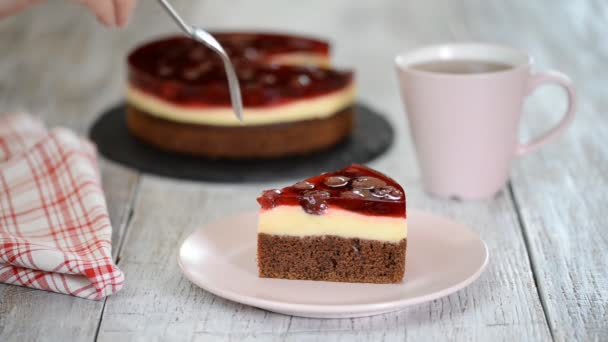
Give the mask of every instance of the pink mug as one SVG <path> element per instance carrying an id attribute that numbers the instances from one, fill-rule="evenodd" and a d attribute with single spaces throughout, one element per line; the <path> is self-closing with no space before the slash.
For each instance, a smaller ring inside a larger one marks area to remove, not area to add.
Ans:
<path id="1" fill-rule="evenodd" d="M 493 197 L 504 187 L 508 179 L 511 161 L 516 157 L 535 151 L 541 146 L 559 136 L 574 119 L 576 104 L 576 93 L 568 77 L 555 71 L 536 73 L 531 72 L 532 59 L 527 53 L 507 47 L 487 44 L 466 43 L 462 44 L 449 44 L 426 47 L 398 55 L 395 60 L 403 98 L 425 188 L 429 193 L 443 198 L 480 199 Z M 568 95 L 568 108 L 562 120 L 545 134 L 525 144 L 518 142 L 518 127 L 524 101 L 538 86 L 545 83 L 555 83 L 563 87 Z M 457 68 L 467 64 L 471 66 L 495 65 L 503 67 L 483 70 L 466 70 Z M 455 70 L 444 70 L 449 64 Z"/>

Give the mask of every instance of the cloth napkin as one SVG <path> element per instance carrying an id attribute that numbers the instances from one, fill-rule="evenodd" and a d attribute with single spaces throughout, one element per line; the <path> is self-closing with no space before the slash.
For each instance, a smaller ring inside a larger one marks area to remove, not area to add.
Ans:
<path id="1" fill-rule="evenodd" d="M 93 144 L 66 129 L 47 130 L 40 121 L 25 113 L 0 117 L 0 282 L 62 293 L 90 299 L 101 299 L 120 290 L 124 282 L 124 277 L 111 258 L 111 226 L 96 162 L 96 151 Z"/>

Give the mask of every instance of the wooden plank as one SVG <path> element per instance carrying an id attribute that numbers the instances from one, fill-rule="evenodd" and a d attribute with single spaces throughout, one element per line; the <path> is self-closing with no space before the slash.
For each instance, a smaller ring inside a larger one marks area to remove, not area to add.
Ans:
<path id="1" fill-rule="evenodd" d="M 125 50 L 125 44 L 109 39 L 111 32 L 101 32 L 90 17 L 83 17 L 81 11 L 75 6 L 66 4 L 50 3 L 17 17 L 0 22 L 0 44 L 5 48 L 0 59 L 0 112 L 23 110 L 41 116 L 50 127 L 58 125 L 69 127 L 84 135 L 89 125 L 101 109 L 116 101 L 122 88 L 122 74 L 113 71 L 114 65 L 121 65 L 121 51 Z M 91 301 L 63 295 L 8 285 L 0 285 L 0 341 L 74 341 L 94 339 L 105 301 Z M 113 224 L 113 255 L 117 254 L 137 187 L 138 177 L 137 173 L 101 159 L 99 162 L 111 220 Z"/>
<path id="2" fill-rule="evenodd" d="M 230 187 L 219 189 L 201 183 L 179 182 L 145 176 L 141 186 L 131 225 L 119 265 L 126 273 L 127 286 L 122 292 L 108 299 L 99 335 L 99 341 L 129 340 L 233 340 L 263 338 L 314 340 L 321 337 L 336 340 L 377 340 L 381 338 L 409 338 L 434 340 L 452 337 L 459 340 L 520 339 L 524 327 L 530 340 L 549 340 L 549 333 L 536 292 L 522 236 L 507 193 L 493 201 L 461 204 L 455 207 L 452 202 L 429 199 L 415 183 L 408 187 L 408 202 L 419 208 L 445 214 L 475 228 L 488 242 L 491 253 L 491 262 L 487 271 L 477 282 L 465 290 L 441 300 L 414 307 L 403 312 L 368 318 L 333 320 L 295 318 L 267 312 L 227 301 L 199 289 L 182 276 L 176 264 L 178 246 L 191 232 L 202 224 L 213 221 L 225 215 L 258 207 L 254 200 L 260 189 L 256 186 L 241 188 Z M 406 170 L 394 168 L 392 174 L 406 174 Z"/>
<path id="3" fill-rule="evenodd" d="M 237 188 L 178 182 L 153 178 L 145 180 L 120 265 L 127 273 L 127 288 L 109 301 L 99 336 L 99 340 L 120 339 L 159 340 L 163 338 L 203 340 L 217 340 L 268 338 L 294 340 L 378 340 L 390 338 L 500 340 L 520 340 L 523 331 L 531 341 L 550 338 L 530 270 L 528 258 L 510 199 L 505 194 L 495 201 L 462 204 L 433 200 L 422 193 L 396 90 L 391 61 L 397 51 L 419 45 L 451 40 L 479 40 L 503 42 L 529 49 L 540 61 L 573 73 L 587 99 L 581 109 L 589 119 L 559 143 L 519 162 L 512 182 L 524 223 L 538 282 L 556 340 L 601 339 L 605 334 L 606 294 L 605 234 L 601 229 L 605 222 L 598 212 L 607 201 L 601 190 L 605 185 L 606 155 L 599 138 L 606 135 L 601 109 L 607 107 L 598 84 L 604 70 L 600 62 L 605 53 L 597 40 L 606 10 L 597 3 L 555 3 L 551 8 L 532 2 L 432 3 L 417 1 L 386 1 L 380 6 L 363 1 L 311 1 L 304 5 L 286 4 L 278 0 L 253 3 L 241 0 L 228 2 L 196 2 L 188 16 L 207 26 L 228 28 L 243 27 L 287 29 L 327 36 L 337 43 L 334 50 L 336 64 L 356 67 L 362 99 L 389 114 L 399 133 L 395 148 L 374 164 L 406 184 L 411 205 L 448 215 L 477 229 L 490 245 L 493 260 L 486 274 L 470 288 L 452 296 L 396 314 L 352 320 L 317 320 L 286 317 L 235 304 L 205 293 L 182 278 L 176 268 L 175 256 L 179 242 L 200 224 L 253 205 L 250 201 L 262 186 L 246 186 L 242 195 Z M 0 43 L 10 47 L 0 60 L 0 96 L 3 109 L 22 108 L 41 113 L 50 124 L 64 124 L 84 132 L 98 111 L 120 97 L 124 54 L 133 43 L 169 30 L 170 24 L 154 4 L 144 3 L 127 35 L 101 30 L 74 8 L 54 4 L 0 23 Z M 23 340 L 51 339 L 86 340 L 93 338 L 101 308 L 98 303 L 0 284 L 0 340 L 17 337 Z M 125 222 L 130 209 L 120 202 L 134 197 L 134 184 L 138 176 L 102 161 L 102 171 L 113 221 Z M 531 108 L 553 110 L 555 94 L 544 98 Z M 549 116 L 542 116 L 542 122 L 531 122 L 532 132 L 538 132 Z M 574 236 L 566 229 L 583 223 L 585 229 Z M 564 162 L 563 154 L 575 159 Z M 586 199 L 577 194 L 584 188 Z"/>
<path id="4" fill-rule="evenodd" d="M 539 52 L 538 61 L 545 67 L 553 67 L 570 75 L 578 90 L 580 103 L 577 117 L 572 126 L 563 137 L 534 154 L 522 158 L 517 162 L 512 179 L 513 191 L 520 212 L 537 282 L 555 340 L 560 341 L 600 341 L 608 339 L 608 219 L 605 211 L 608 205 L 608 119 L 606 115 L 608 104 L 602 83 L 608 75 L 605 67 L 608 51 L 590 37 L 598 37 L 604 34 L 608 17 L 608 4 L 597 2 L 594 6 L 564 6 L 564 11 L 556 11 L 551 21 L 545 16 L 539 16 L 536 24 L 523 28 L 531 32 L 532 49 Z M 558 120 L 564 109 L 563 92 L 549 88 L 540 90 L 528 104 L 528 112 L 522 125 L 525 137 L 537 136 Z M 574 14 L 585 17 L 585 25 L 581 26 L 569 17 Z M 559 29 L 551 23 L 572 21 Z M 565 11 L 568 8 L 576 12 Z"/>
<path id="5" fill-rule="evenodd" d="M 554 68 L 571 76 L 579 94 L 579 109 L 574 124 L 562 138 L 532 155 L 523 157 L 515 163 L 512 181 L 512 189 L 521 216 L 538 286 L 554 338 L 558 341 L 599 341 L 608 338 L 608 256 L 606 249 L 608 240 L 607 221 L 604 211 L 608 203 L 607 187 L 608 149 L 605 142 L 608 135 L 608 120 L 605 114 L 608 104 L 601 82 L 608 76 L 605 66 L 608 52 L 598 38 L 604 34 L 608 17 L 608 5 L 604 2 L 555 2 L 549 7 L 539 2 L 508 2 L 495 1 L 488 5 L 500 10 L 500 17 L 492 10 L 480 13 L 489 8 L 470 5 L 466 10 L 469 31 L 476 39 L 505 42 L 528 50 L 535 58 L 538 70 Z M 556 88 L 542 87 L 527 103 L 522 125 L 522 139 L 538 136 L 559 119 L 565 107 L 564 94 Z M 481 31 L 476 28 L 491 25 L 493 30 Z M 517 25 L 512 24 L 517 16 Z"/>
<path id="6" fill-rule="evenodd" d="M 196 21 L 218 28 L 244 27 L 286 29 L 326 36 L 337 42 L 334 51 L 336 64 L 356 67 L 362 99 L 385 112 L 398 129 L 396 147 L 372 165 L 388 172 L 407 186 L 410 206 L 445 214 L 471 226 L 488 242 L 492 256 L 491 263 L 485 274 L 472 286 L 454 295 L 398 313 L 369 318 L 334 320 L 296 318 L 275 314 L 223 300 L 192 285 L 180 273 L 175 262 L 179 245 L 197 226 L 239 211 L 256 207 L 254 199 L 261 189 L 274 185 L 227 186 L 175 181 L 146 176 L 142 182 L 134 215 L 119 263 L 127 275 L 127 288 L 108 300 L 98 337 L 100 341 L 127 340 L 249 340 L 258 339 L 281 340 L 403 340 L 407 338 L 429 340 L 550 340 L 550 334 L 538 296 L 518 221 L 509 194 L 503 194 L 494 201 L 463 203 L 435 200 L 423 193 L 412 148 L 408 138 L 394 79 L 392 57 L 397 51 L 422 43 L 466 37 L 464 10 L 460 4 L 445 5 L 394 1 L 388 1 L 379 6 L 363 1 L 314 1 L 295 7 L 277 0 L 262 2 L 235 1 L 228 3 L 206 2 L 188 13 Z M 445 16 L 432 30 L 426 24 L 438 14 Z M 477 30 L 489 30 L 489 22 Z M 294 13 L 303 20 L 295 20 Z"/>
<path id="7" fill-rule="evenodd" d="M 521 215 L 538 283 L 551 325 L 557 340 L 602 340 L 608 336 L 608 257 L 606 250 L 608 243 L 607 220 L 605 214 L 607 199 L 606 190 L 608 185 L 606 176 L 608 151 L 601 136 L 608 137 L 607 123 L 603 113 L 588 111 L 589 118 L 579 119 L 569 135 L 553 146 L 549 146 L 535 156 L 527 157 L 518 164 L 513 179 L 513 190 Z"/>

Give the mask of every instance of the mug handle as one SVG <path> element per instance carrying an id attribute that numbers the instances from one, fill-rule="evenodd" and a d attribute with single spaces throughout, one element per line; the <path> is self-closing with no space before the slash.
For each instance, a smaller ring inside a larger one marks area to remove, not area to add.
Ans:
<path id="1" fill-rule="evenodd" d="M 565 75 L 556 71 L 549 71 L 544 73 L 532 74 L 530 78 L 527 92 L 527 96 L 531 95 L 535 90 L 539 86 L 546 83 L 554 83 L 559 85 L 567 92 L 568 100 L 568 106 L 565 114 L 558 124 L 541 136 L 534 139 L 526 143 L 519 143 L 516 152 L 516 156 L 521 156 L 537 150 L 542 146 L 560 136 L 571 123 L 575 115 L 577 105 L 576 92 L 569 78 Z"/>

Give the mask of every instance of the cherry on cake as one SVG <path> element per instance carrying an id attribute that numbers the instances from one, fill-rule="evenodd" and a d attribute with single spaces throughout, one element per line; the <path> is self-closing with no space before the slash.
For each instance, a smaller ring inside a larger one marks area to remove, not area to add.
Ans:
<path id="1" fill-rule="evenodd" d="M 288 34 L 256 32 L 216 32 L 211 34 L 225 47 L 228 54 L 233 58 L 260 61 L 265 64 L 298 65 L 306 65 L 330 67 L 330 50 L 329 45 L 326 41 Z"/>
<path id="2" fill-rule="evenodd" d="M 353 164 L 341 170 L 316 176 L 282 189 L 265 190 L 257 200 L 261 206 L 259 214 L 257 258 L 260 277 L 345 282 L 384 283 L 396 283 L 402 280 L 405 270 L 407 232 L 405 192 L 399 184 L 382 173 L 361 165 Z"/>
<path id="3" fill-rule="evenodd" d="M 171 37 L 150 42 L 134 50 L 128 57 L 127 125 L 131 134 L 145 142 L 167 151 L 214 158 L 241 159 L 270 158 L 310 153 L 329 148 L 343 140 L 351 133 L 353 125 L 353 104 L 355 97 L 355 85 L 352 72 L 329 68 L 329 44 L 320 40 L 283 34 L 226 32 L 214 34 L 229 55 L 234 65 L 240 82 L 244 108 L 244 123 L 237 120 L 232 109 L 223 63 L 218 56 L 200 43 L 185 37 Z"/>

